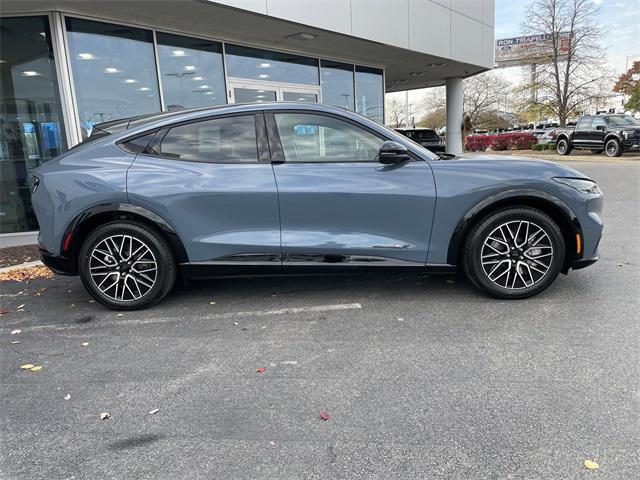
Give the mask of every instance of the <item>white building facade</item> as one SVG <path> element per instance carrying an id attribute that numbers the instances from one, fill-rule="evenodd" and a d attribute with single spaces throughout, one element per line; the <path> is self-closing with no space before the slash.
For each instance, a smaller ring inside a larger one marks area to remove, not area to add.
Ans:
<path id="1" fill-rule="evenodd" d="M 1 9 L 0 68 L 0 246 L 34 242 L 37 224 L 30 205 L 29 171 L 83 140 L 97 123 L 159 111 L 230 103 L 276 101 L 321 102 L 356 111 L 383 123 L 384 119 L 384 93 L 440 85 L 447 86 L 447 124 L 449 152 L 461 150 L 459 130 L 462 116 L 462 78 L 493 68 L 494 0 L 138 0 L 97 2 L 73 0 L 27 1 L 3 0 Z"/>

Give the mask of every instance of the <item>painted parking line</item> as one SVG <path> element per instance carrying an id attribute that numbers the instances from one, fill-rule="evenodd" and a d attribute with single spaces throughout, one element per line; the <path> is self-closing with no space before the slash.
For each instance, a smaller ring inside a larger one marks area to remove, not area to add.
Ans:
<path id="1" fill-rule="evenodd" d="M 198 320 L 217 320 L 232 319 L 248 317 L 256 317 L 323 312 L 350 310 L 357 310 L 362 308 L 361 303 L 352 303 L 348 304 L 341 304 L 294 307 L 266 310 L 231 312 L 216 314 L 210 314 L 197 317 Z M 170 317 L 164 317 L 137 319 L 98 320 L 96 322 L 75 324 L 55 325 L 40 325 L 22 328 L 23 332 L 92 329 L 96 327 L 140 325 L 176 322 L 180 322 L 184 321 L 184 317 L 180 316 L 174 316 Z"/>

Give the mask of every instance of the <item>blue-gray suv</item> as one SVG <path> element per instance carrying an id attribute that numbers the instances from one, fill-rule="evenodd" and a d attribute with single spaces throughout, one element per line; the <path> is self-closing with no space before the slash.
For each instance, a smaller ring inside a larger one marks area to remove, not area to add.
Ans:
<path id="1" fill-rule="evenodd" d="M 443 159 L 404 136 L 356 113 L 318 104 L 268 103 L 226 106 L 158 114 L 96 125 L 88 140 L 35 170 L 32 181 L 33 202 L 40 226 L 39 241 L 44 263 L 59 274 L 78 275 L 94 299 L 114 309 L 140 309 L 160 301 L 171 289 L 177 275 L 202 278 L 232 274 L 335 272 L 404 268 L 419 272 L 451 272 L 460 267 L 478 289 L 500 298 L 524 298 L 543 291 L 560 274 L 595 263 L 602 229 L 602 194 L 594 181 L 566 166 L 544 161 L 483 156 Z"/>

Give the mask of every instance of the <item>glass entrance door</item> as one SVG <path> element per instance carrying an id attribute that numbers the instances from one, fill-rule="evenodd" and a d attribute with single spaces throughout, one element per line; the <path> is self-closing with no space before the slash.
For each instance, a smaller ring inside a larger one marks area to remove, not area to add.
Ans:
<path id="1" fill-rule="evenodd" d="M 257 103 L 273 101 L 300 102 L 305 102 L 316 103 L 320 102 L 320 87 L 303 85 L 288 84 L 273 82 L 260 82 L 251 80 L 235 79 L 230 78 L 228 83 L 229 85 L 229 99 L 230 103 Z"/>

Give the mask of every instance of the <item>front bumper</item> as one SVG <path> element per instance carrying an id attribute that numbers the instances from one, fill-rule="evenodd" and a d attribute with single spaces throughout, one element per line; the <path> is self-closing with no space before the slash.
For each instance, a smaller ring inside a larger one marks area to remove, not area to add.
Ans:
<path id="1" fill-rule="evenodd" d="M 69 257 L 57 256 L 51 254 L 47 252 L 41 251 L 41 259 L 44 264 L 50 269 L 57 274 L 70 276 L 72 275 L 76 275 L 77 273 L 75 266 Z"/>
<path id="2" fill-rule="evenodd" d="M 585 268 L 593 264 L 599 260 L 599 256 L 595 256 L 595 257 L 587 259 L 581 259 L 573 262 L 571 266 L 572 270 L 577 270 Z"/>

